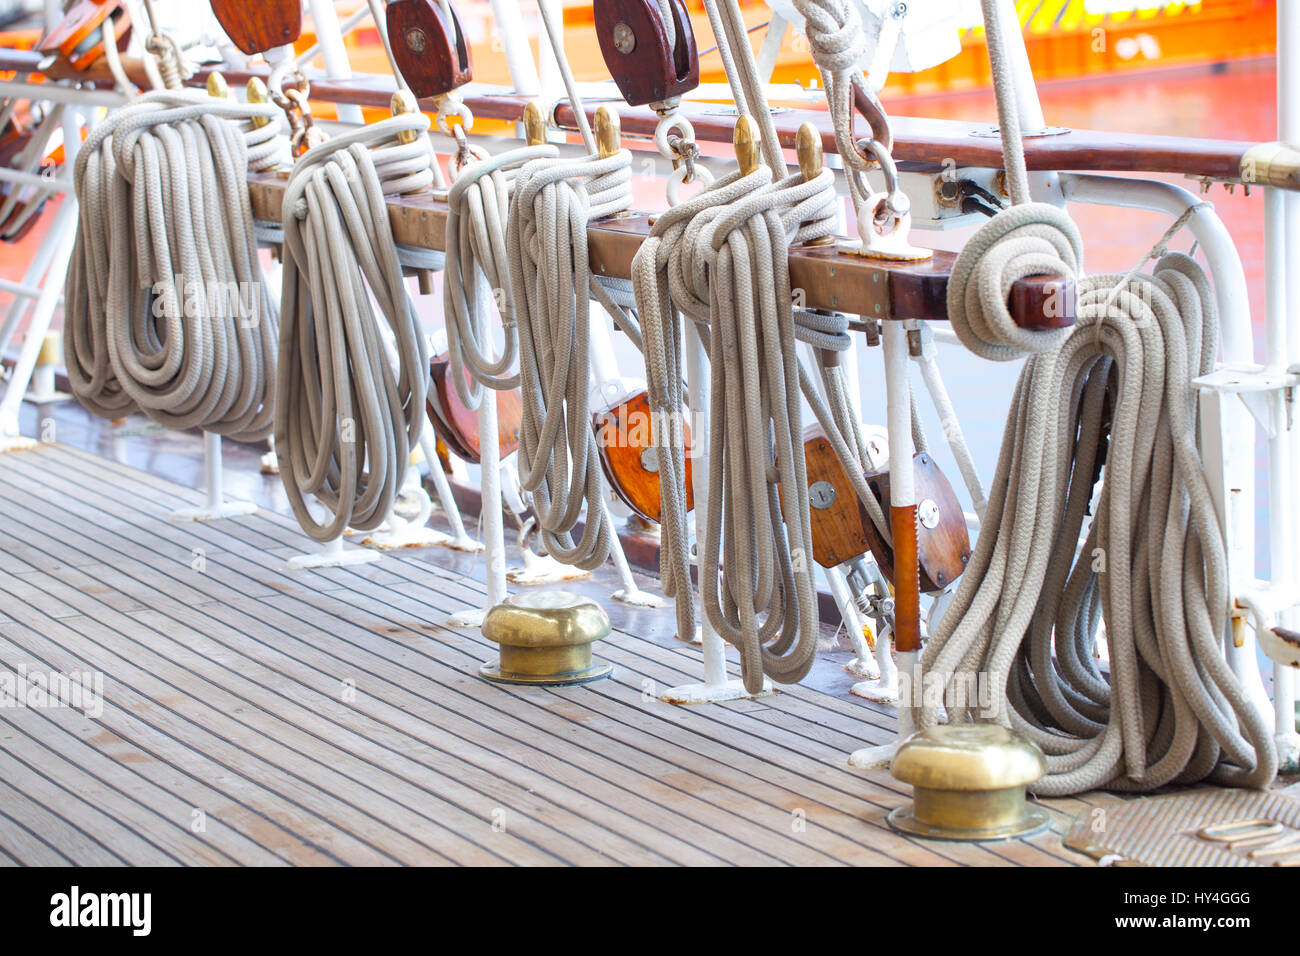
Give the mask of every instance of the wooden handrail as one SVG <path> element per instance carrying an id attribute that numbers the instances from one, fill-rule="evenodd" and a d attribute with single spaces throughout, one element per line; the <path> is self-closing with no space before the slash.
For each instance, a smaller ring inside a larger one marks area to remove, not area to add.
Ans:
<path id="1" fill-rule="evenodd" d="M 920 262 L 892 262 L 841 252 L 835 246 L 795 247 L 788 256 L 792 288 L 800 290 L 806 307 L 883 320 L 904 319 L 947 320 L 946 291 L 955 257 L 954 253 L 937 250 L 931 259 Z M 650 230 L 650 220 L 642 215 L 593 223 L 588 229 L 590 266 L 597 275 L 612 278 L 630 279 L 632 260 Z M 1072 281 L 1032 276 L 1015 283 L 1010 301 L 1017 323 L 1033 328 L 1073 324 L 1075 299 Z M 388 205 L 394 237 L 398 244 L 444 252 L 448 207 L 444 199 L 431 195 L 389 198 Z M 250 174 L 250 197 L 255 218 L 266 221 L 280 222 L 287 172 Z M 1045 325 L 1044 314 L 1053 318 Z"/>
<path id="2" fill-rule="evenodd" d="M 1300 153 L 1280 146 L 1288 155 L 1260 164 L 1251 157 L 1272 144 L 1199 138 L 1078 130 L 1026 139 L 1025 160 L 1030 170 L 1176 174 L 1232 182 L 1254 182 L 1300 191 Z M 958 167 L 1001 168 L 1001 142 L 987 124 L 896 116 L 890 118 L 894 139 L 894 157 L 900 164 L 939 169 L 954 162 Z M 397 85 L 391 75 L 359 74 L 346 81 L 327 81 L 319 71 L 308 70 L 313 100 L 385 109 Z M 503 88 L 472 83 L 462 90 L 467 104 L 477 117 L 520 122 L 527 99 Z M 827 152 L 834 152 L 834 138 L 828 114 L 823 110 L 789 110 L 773 117 L 782 145 L 792 148 L 799 124 L 810 121 L 819 128 Z M 688 103 L 680 112 L 692 122 L 701 141 L 730 142 L 733 120 L 706 105 Z M 658 118 L 649 110 L 623 106 L 619 111 L 624 134 L 651 137 Z M 36 72 L 43 57 L 31 51 L 0 50 L 0 70 L 30 74 Z M 50 78 L 74 78 L 90 84 L 112 86 L 112 79 L 103 63 L 77 74 L 60 65 L 51 69 Z M 269 69 L 223 70 L 232 85 L 245 83 L 251 76 L 267 77 Z M 563 126 L 575 123 L 572 109 L 562 103 L 553 118 Z M 144 84 L 148 82 L 138 62 L 126 66 L 132 80 Z M 203 70 L 190 80 L 192 85 L 204 86 L 209 70 Z"/>

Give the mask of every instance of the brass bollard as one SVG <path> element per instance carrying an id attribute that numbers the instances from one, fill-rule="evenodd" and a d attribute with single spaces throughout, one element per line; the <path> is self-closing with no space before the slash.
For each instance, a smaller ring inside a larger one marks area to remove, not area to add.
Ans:
<path id="1" fill-rule="evenodd" d="M 500 660 L 483 664 L 478 673 L 486 679 L 502 683 L 547 686 L 559 686 L 586 683 L 605 678 L 612 673 L 612 665 L 592 657 L 592 644 L 608 636 L 612 629 L 607 613 L 594 602 L 581 596 L 561 591 L 533 591 L 513 595 L 489 611 L 482 626 L 482 635 L 500 645 Z"/>
<path id="2" fill-rule="evenodd" d="M 971 841 L 998 840 L 1028 836 L 1045 828 L 1049 822 L 1047 812 L 1026 802 L 1026 786 L 1041 778 L 1046 772 L 1046 758 L 1035 744 L 997 724 L 958 724 L 938 726 L 916 733 L 903 743 L 890 764 L 893 777 L 914 787 L 914 804 L 894 809 L 887 819 L 892 828 L 907 834 L 936 839 Z"/>

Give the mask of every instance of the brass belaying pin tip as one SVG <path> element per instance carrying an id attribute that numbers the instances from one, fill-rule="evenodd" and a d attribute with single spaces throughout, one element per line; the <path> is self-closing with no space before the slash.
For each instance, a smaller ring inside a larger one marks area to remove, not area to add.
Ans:
<path id="1" fill-rule="evenodd" d="M 224 76 L 219 72 L 214 72 L 209 75 L 206 86 L 207 92 L 210 97 L 220 99 L 227 99 L 229 95 L 229 86 Z"/>
<path id="2" fill-rule="evenodd" d="M 526 105 L 523 118 L 526 142 L 528 146 L 539 146 L 546 144 L 547 132 L 547 124 L 541 106 L 535 100 Z"/>
<path id="3" fill-rule="evenodd" d="M 595 117 L 595 134 L 599 157 L 603 159 L 616 155 L 620 149 L 621 133 L 621 121 L 619 115 L 607 105 L 603 105 L 598 108 Z"/>
<path id="4" fill-rule="evenodd" d="M 390 102 L 390 109 L 393 116 L 398 116 L 419 113 L 419 104 L 413 94 L 408 89 L 399 89 L 393 95 Z M 418 133 L 414 130 L 405 130 L 397 134 L 398 143 L 405 145 L 418 141 Z"/>
<path id="5" fill-rule="evenodd" d="M 820 175 L 824 166 L 824 157 L 821 137 L 813 123 L 804 123 L 798 129 L 796 139 L 796 150 L 800 171 L 804 182 L 810 182 Z"/>
<path id="6" fill-rule="evenodd" d="M 258 77 L 253 77 L 248 82 L 246 87 L 247 101 L 251 104 L 271 104 L 270 94 L 265 82 Z M 271 118 L 263 116 L 257 116 L 252 119 L 252 123 L 255 128 L 263 128 L 271 123 Z"/>
<path id="7" fill-rule="evenodd" d="M 742 175 L 749 175 L 758 169 L 761 159 L 761 137 L 757 122 L 749 114 L 741 114 L 738 118 L 734 133 L 733 144 Z"/>

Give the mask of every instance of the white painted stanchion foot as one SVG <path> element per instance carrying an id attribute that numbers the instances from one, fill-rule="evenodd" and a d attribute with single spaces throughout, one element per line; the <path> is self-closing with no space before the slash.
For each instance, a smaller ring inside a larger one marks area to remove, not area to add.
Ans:
<path id="1" fill-rule="evenodd" d="M 255 514 L 258 509 L 256 505 L 250 502 L 219 502 L 197 507 L 176 510 L 169 515 L 169 519 L 175 522 L 182 523 L 192 521 L 213 521 Z"/>
<path id="2" fill-rule="evenodd" d="M 489 609 L 477 608 L 479 609 L 470 609 L 450 615 L 447 619 L 447 626 L 458 628 L 480 628 Z"/>
<path id="3" fill-rule="evenodd" d="M 532 585 L 549 584 L 591 577 L 591 573 L 582 569 L 566 565 L 549 556 L 539 555 L 525 547 L 523 551 L 523 566 L 510 569 L 507 573 L 507 578 L 511 583 L 523 585 Z"/>
<path id="4" fill-rule="evenodd" d="M 772 694 L 774 691 L 770 681 L 765 680 L 762 691 L 756 694 L 749 693 L 739 679 L 731 679 L 718 684 L 699 683 L 672 688 L 658 697 L 663 702 L 681 705 L 690 705 L 746 699 L 754 699 Z"/>
<path id="5" fill-rule="evenodd" d="M 915 731 L 913 710 L 908 706 L 900 706 L 897 719 L 897 733 L 894 740 L 887 744 L 862 748 L 850 754 L 846 763 L 857 769 L 888 769 L 898 746 Z M 900 682 L 910 686 L 915 675 L 918 656 L 917 652 L 900 653 L 897 668 L 893 675 L 896 688 Z M 905 681 L 900 680 L 899 674 L 907 675 Z M 897 701 L 897 690 L 894 697 Z M 882 642 L 886 638 L 882 635 Z"/>
<path id="6" fill-rule="evenodd" d="M 261 459 L 260 470 L 263 475 L 276 475 L 280 474 L 280 467 L 278 461 L 278 457 L 275 451 L 271 451 L 262 455 Z"/>
<path id="7" fill-rule="evenodd" d="M 380 529 L 368 535 L 359 542 L 361 546 L 381 551 L 385 551 L 435 547 L 444 545 L 451 541 L 451 536 L 413 521 L 408 521 L 394 513 Z"/>
<path id="8" fill-rule="evenodd" d="M 868 679 L 854 684 L 850 689 L 851 694 L 876 702 L 887 704 L 897 704 L 899 697 L 899 670 L 893 659 L 891 652 L 891 634 L 887 626 L 877 638 L 874 660 L 874 675 Z M 862 666 L 864 661 L 856 658 L 853 663 Z"/>
<path id="9" fill-rule="evenodd" d="M 373 550 L 359 549 L 346 549 L 341 538 L 329 542 L 319 553 L 298 555 L 288 560 L 287 565 L 290 570 L 307 570 L 362 565 L 376 562 L 381 559 L 381 555 Z"/>
<path id="10" fill-rule="evenodd" d="M 441 546 L 454 550 L 466 553 L 478 553 L 485 550 L 485 545 L 481 542 L 477 541 L 466 534 L 458 537 L 446 536 L 446 540 L 441 542 Z"/>
<path id="11" fill-rule="evenodd" d="M 663 606 L 665 600 L 660 596 L 634 587 L 630 589 L 619 589 L 612 593 L 613 599 L 626 604 L 637 607 L 657 608 Z"/>
<path id="12" fill-rule="evenodd" d="M 852 767 L 865 770 L 888 769 L 890 766 L 897 747 L 897 743 L 890 743 L 861 749 L 850 754 L 847 763 Z"/>
<path id="13" fill-rule="evenodd" d="M 854 676 L 864 678 L 870 681 L 877 681 L 880 676 L 879 668 L 873 656 L 866 657 L 854 657 L 845 667 L 846 671 Z"/>
<path id="14" fill-rule="evenodd" d="M 12 435 L 8 436 L 0 436 L 0 454 L 12 452 L 18 452 L 31 450 L 37 447 L 38 443 L 34 440 L 21 435 Z"/>
<path id="15" fill-rule="evenodd" d="M 181 523 L 195 521 L 213 521 L 254 514 L 258 510 L 256 505 L 250 502 L 226 501 L 223 488 L 221 436 L 213 433 L 204 432 L 205 471 L 208 499 L 206 505 L 178 510 L 169 515 L 170 520 Z"/>

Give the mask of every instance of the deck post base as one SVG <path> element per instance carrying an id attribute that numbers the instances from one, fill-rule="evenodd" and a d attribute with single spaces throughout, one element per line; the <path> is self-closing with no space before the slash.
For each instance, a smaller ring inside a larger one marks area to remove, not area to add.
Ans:
<path id="1" fill-rule="evenodd" d="M 308 570 L 361 565 L 377 562 L 381 559 L 381 555 L 373 550 L 359 549 L 345 549 L 341 538 L 328 543 L 322 551 L 314 554 L 302 554 L 289 559 L 287 565 L 290 570 Z"/>
<path id="2" fill-rule="evenodd" d="M 860 749 L 851 753 L 847 760 L 848 765 L 854 768 L 868 770 L 889 769 L 899 743 L 895 742 L 888 744 L 874 746 Z"/>
<path id="3" fill-rule="evenodd" d="M 623 588 L 613 592 L 611 596 L 615 600 L 633 607 L 657 608 L 663 606 L 664 598 L 638 588 Z"/>
<path id="4" fill-rule="evenodd" d="M 510 569 L 507 573 L 508 580 L 512 583 L 523 585 L 535 585 L 559 583 L 564 581 L 584 579 L 590 577 L 590 572 L 561 563 L 548 555 L 544 556 L 538 555 L 525 548 L 523 552 L 524 567 Z"/>
<path id="5" fill-rule="evenodd" d="M 754 699 L 771 695 L 774 691 L 770 682 L 765 679 L 762 691 L 756 694 L 749 693 L 741 680 L 728 680 L 718 684 L 707 684 L 703 683 L 680 686 L 667 691 L 658 698 L 662 702 L 678 705 L 693 705 L 745 699 Z"/>
<path id="6" fill-rule="evenodd" d="M 258 511 L 257 506 L 251 502 L 228 501 L 199 507 L 182 509 L 173 512 L 168 516 L 169 520 L 179 523 L 198 521 L 206 522 L 251 515 Z"/>
<path id="7" fill-rule="evenodd" d="M 15 452 L 28 451 L 37 448 L 38 442 L 34 440 L 21 435 L 13 435 L 11 436 L 0 437 L 0 454 Z"/>

